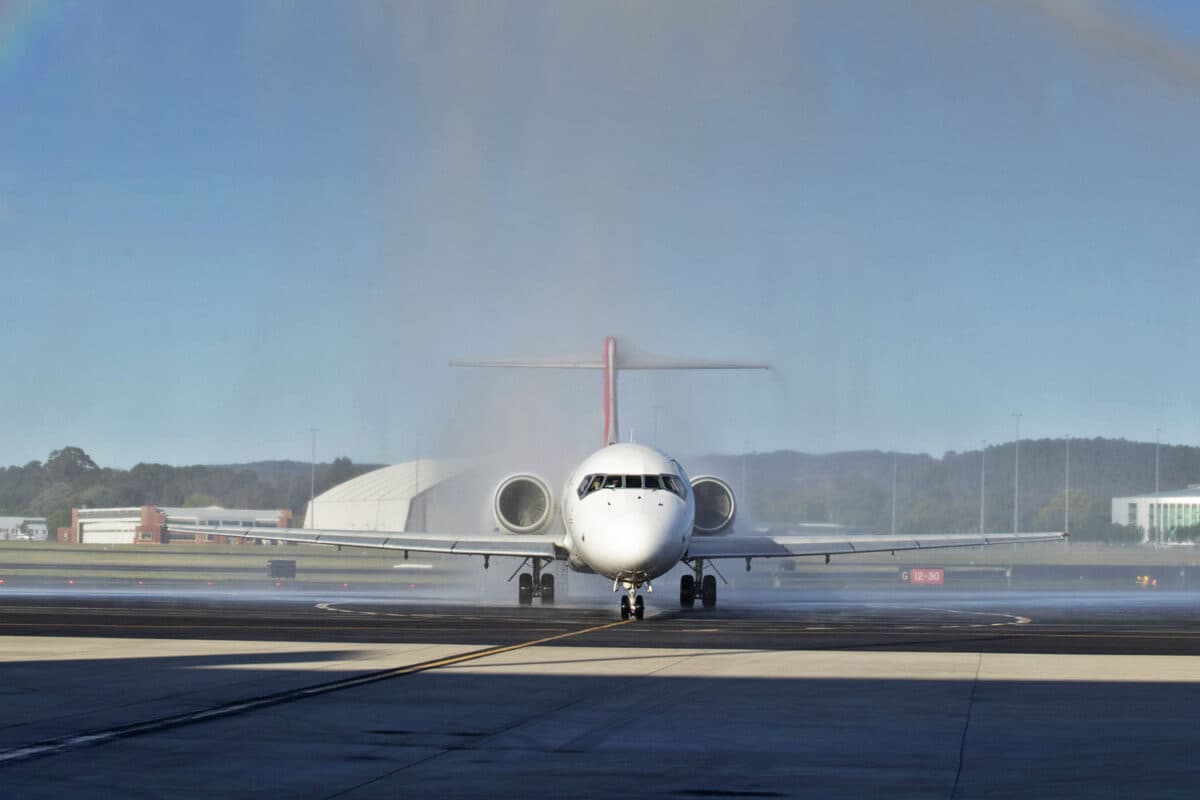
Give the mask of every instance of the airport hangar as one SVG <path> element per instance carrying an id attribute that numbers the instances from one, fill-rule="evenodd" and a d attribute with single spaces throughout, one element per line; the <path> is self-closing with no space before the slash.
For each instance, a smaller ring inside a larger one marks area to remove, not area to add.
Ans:
<path id="1" fill-rule="evenodd" d="M 1169 539 L 1178 528 L 1200 525 L 1200 484 L 1191 484 L 1186 489 L 1155 492 L 1112 498 L 1111 523 L 1140 528 L 1144 543 L 1151 541 L 1151 529 L 1160 526 Z"/>
<path id="2" fill-rule="evenodd" d="M 70 527 L 58 528 L 58 541 L 68 543 L 97 544 L 165 544 L 171 541 L 181 541 L 223 544 L 238 540 L 211 534 L 202 537 L 194 534 L 167 534 L 165 528 L 168 523 L 195 525 L 252 527 L 267 529 L 289 527 L 292 513 L 288 510 L 228 509 L 214 506 L 195 508 L 146 505 L 138 507 L 98 508 L 73 508 Z"/>
<path id="3" fill-rule="evenodd" d="M 489 496 L 477 492 L 476 480 L 465 462 L 425 459 L 376 469 L 333 487 L 309 502 L 304 527 L 343 530 L 431 530 L 475 529 L 481 524 L 494 525 L 477 499 Z M 292 511 L 276 509 L 228 509 L 215 506 L 196 508 L 148 505 L 137 507 L 72 509 L 71 526 L 58 529 L 59 542 L 91 544 L 165 544 L 172 541 L 220 544 L 243 544 L 250 540 L 216 535 L 166 534 L 167 523 L 195 526 L 220 526 L 264 528 L 264 536 L 259 542 L 274 543 L 267 534 L 270 528 L 288 528 L 292 521 Z"/>
<path id="4" fill-rule="evenodd" d="M 40 541 L 47 541 L 48 535 L 47 520 L 43 517 L 17 516 L 0 516 L 0 541 L 17 540 Z"/>

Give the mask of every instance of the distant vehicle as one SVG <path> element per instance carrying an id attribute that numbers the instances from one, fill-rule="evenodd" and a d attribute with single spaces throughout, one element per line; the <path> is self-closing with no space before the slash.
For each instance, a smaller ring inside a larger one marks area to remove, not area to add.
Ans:
<path id="1" fill-rule="evenodd" d="M 538 596 L 542 604 L 554 603 L 554 576 L 542 568 L 551 561 L 566 561 L 574 571 L 600 574 L 613 581 L 613 592 L 624 589 L 620 604 L 621 619 L 644 618 L 644 600 L 639 590 L 683 561 L 692 571 L 680 578 L 679 598 L 682 608 L 693 607 L 697 594 L 706 609 L 717 604 L 716 576 L 704 573 L 706 562 L 718 559 L 744 559 L 748 569 L 751 559 L 893 551 L 1063 540 L 1063 533 L 1025 533 L 907 536 L 824 533 L 820 535 L 731 535 L 736 515 L 735 495 L 727 483 L 713 476 L 690 478 L 680 463 L 661 451 L 641 444 L 618 442 L 617 376 L 623 370 L 768 369 L 763 363 L 659 358 L 619 358 L 615 338 L 607 337 L 601 360 L 530 361 L 526 360 L 451 362 L 455 366 L 604 370 L 604 447 L 584 459 L 568 476 L 558 505 L 562 525 L 554 516 L 556 505 L 548 483 L 532 472 L 518 472 L 501 481 L 492 498 L 493 513 L 500 532 L 459 534 L 395 531 L 363 532 L 305 529 L 271 530 L 271 538 L 284 542 L 479 556 L 483 556 L 485 569 L 491 556 L 524 558 L 532 566 L 518 581 L 518 603 L 528 605 Z M 193 527 L 169 524 L 170 531 L 262 538 L 261 528 Z"/>

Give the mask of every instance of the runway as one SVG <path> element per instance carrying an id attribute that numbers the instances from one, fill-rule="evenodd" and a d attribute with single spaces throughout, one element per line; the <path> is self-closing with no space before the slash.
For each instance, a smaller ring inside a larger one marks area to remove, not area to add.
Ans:
<path id="1" fill-rule="evenodd" d="M 552 795 L 1009 797 L 1013 794 L 1071 796 L 1191 796 L 1200 768 L 1193 766 L 1191 732 L 1200 709 L 1200 596 L 1191 593 L 855 592 L 740 593 L 712 612 L 654 606 L 646 621 L 621 623 L 610 604 L 524 608 L 295 593 L 257 595 L 0 593 L 0 779 L 20 796 L 114 793 L 137 797 L 293 797 L 496 796 L 529 791 Z"/>

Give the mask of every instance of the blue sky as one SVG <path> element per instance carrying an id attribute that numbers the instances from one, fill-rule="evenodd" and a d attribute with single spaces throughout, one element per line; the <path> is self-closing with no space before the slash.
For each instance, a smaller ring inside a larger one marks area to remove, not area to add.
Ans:
<path id="1" fill-rule="evenodd" d="M 622 385 L 622 427 L 682 455 L 701 451 L 887 449 L 938 454 L 1013 438 L 1013 411 L 1023 412 L 1022 436 L 1108 436 L 1200 442 L 1200 379 L 1191 365 L 1200 247 L 1200 14 L 1191 3 L 621 3 L 45 2 L 0 3 L 0 271 L 7 300 L 0 353 L 0 464 L 21 463 L 72 443 L 109 466 L 309 457 L 309 427 L 320 427 L 319 454 L 372 462 L 523 442 L 577 451 L 601 440 L 599 376 L 450 371 L 450 357 L 597 354 L 606 334 L 647 353 L 770 360 L 773 374 L 630 374 Z"/>

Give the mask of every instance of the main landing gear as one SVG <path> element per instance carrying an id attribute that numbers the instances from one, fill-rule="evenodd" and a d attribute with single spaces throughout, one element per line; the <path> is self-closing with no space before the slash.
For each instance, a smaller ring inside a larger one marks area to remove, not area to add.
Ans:
<path id="1" fill-rule="evenodd" d="M 715 575 L 704 575 L 704 563 L 702 559 L 696 559 L 692 564 L 693 574 L 680 576 L 680 607 L 685 608 L 693 608 L 697 593 L 696 589 L 698 584 L 700 589 L 699 594 L 704 608 L 714 608 L 717 600 L 717 584 Z"/>
<path id="2" fill-rule="evenodd" d="M 542 573 L 542 558 L 535 557 L 526 561 L 532 564 L 532 572 L 521 573 L 518 582 L 518 600 L 520 605 L 525 606 L 531 605 L 534 597 L 541 597 L 541 605 L 553 605 L 555 597 L 555 582 L 553 573 Z M 518 570 L 526 564 L 522 563 Z"/>

